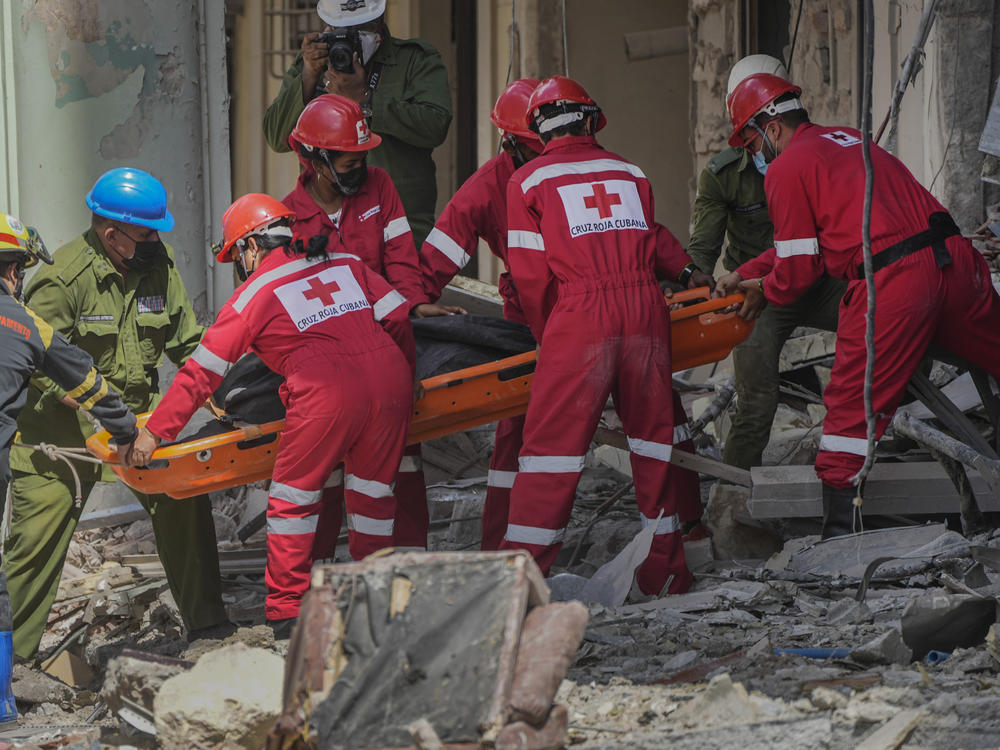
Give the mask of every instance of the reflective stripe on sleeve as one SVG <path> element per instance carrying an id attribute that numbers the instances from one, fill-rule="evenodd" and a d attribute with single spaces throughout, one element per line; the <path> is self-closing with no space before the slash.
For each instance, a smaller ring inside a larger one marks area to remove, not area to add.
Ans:
<path id="1" fill-rule="evenodd" d="M 548 546 L 561 542 L 564 538 L 566 529 L 551 529 L 512 524 L 508 524 L 505 540 L 513 543 L 530 544 Z"/>
<path id="2" fill-rule="evenodd" d="M 819 443 L 819 450 L 824 451 L 845 453 L 862 456 L 867 456 L 867 439 L 825 434 L 821 436 Z"/>
<path id="3" fill-rule="evenodd" d="M 303 518 L 291 518 L 267 517 L 267 533 L 277 535 L 291 535 L 310 534 L 315 533 L 318 525 L 318 514 L 314 514 Z"/>
<path id="4" fill-rule="evenodd" d="M 508 244 L 509 248 L 519 248 L 535 250 L 544 252 L 545 249 L 543 237 L 540 233 L 520 230 L 508 230 Z"/>
<path id="5" fill-rule="evenodd" d="M 399 307 L 407 302 L 406 298 L 398 292 L 394 290 L 388 293 L 376 302 L 373 308 L 373 313 L 376 321 L 380 321 Z"/>
<path id="6" fill-rule="evenodd" d="M 491 487 L 504 488 L 512 488 L 517 475 L 516 471 L 491 470 L 488 473 L 487 485 Z"/>
<path id="7" fill-rule="evenodd" d="M 523 456 L 519 458 L 519 471 L 526 473 L 575 473 L 583 471 L 585 456 L 580 456 Z"/>
<path id="8" fill-rule="evenodd" d="M 384 241 L 387 242 L 411 231 L 407 218 L 403 215 L 388 222 L 384 230 Z"/>
<path id="9" fill-rule="evenodd" d="M 222 377 L 224 377 L 233 364 L 212 352 L 203 345 L 205 344 L 200 344 L 191 355 L 192 359 L 204 368 Z"/>
<path id="10" fill-rule="evenodd" d="M 648 441 L 637 438 L 628 437 L 628 444 L 631 452 L 635 454 L 669 463 L 672 453 L 672 445 L 652 441 Z"/>
<path id="11" fill-rule="evenodd" d="M 777 257 L 782 258 L 786 258 L 799 255 L 819 255 L 819 248 L 817 238 L 813 237 L 811 238 L 806 238 L 776 241 L 774 242 Z"/>
<path id="12" fill-rule="evenodd" d="M 656 519 L 647 517 L 640 512 L 642 528 L 644 529 L 653 524 L 658 525 L 653 535 L 669 534 L 680 530 L 681 526 L 678 514 L 660 517 L 658 524 Z"/>
<path id="13" fill-rule="evenodd" d="M 321 490 L 304 490 L 279 482 L 272 482 L 269 492 L 271 498 L 279 499 L 300 506 L 310 505 L 319 502 L 322 492 Z"/>
<path id="14" fill-rule="evenodd" d="M 464 267 L 469 261 L 471 256 L 466 250 L 447 234 L 435 226 L 424 241 L 429 244 L 444 255 L 455 265 L 460 269 Z"/>
<path id="15" fill-rule="evenodd" d="M 394 519 L 377 519 L 362 515 L 349 513 L 347 516 L 347 524 L 349 530 L 369 535 L 378 536 L 392 536 L 394 528 Z"/>
<path id="16" fill-rule="evenodd" d="M 352 474 L 345 475 L 345 488 L 346 490 L 360 493 L 372 498 L 384 498 L 393 496 L 393 486 L 373 480 L 368 480 L 360 478 Z"/>

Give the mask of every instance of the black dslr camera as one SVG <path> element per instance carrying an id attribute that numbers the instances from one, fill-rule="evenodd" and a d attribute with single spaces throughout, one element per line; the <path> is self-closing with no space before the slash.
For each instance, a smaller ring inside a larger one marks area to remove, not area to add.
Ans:
<path id="1" fill-rule="evenodd" d="M 353 54 L 357 54 L 360 60 L 362 56 L 362 49 L 359 30 L 349 27 L 339 27 L 322 33 L 318 41 L 329 46 L 329 56 L 330 66 L 335 70 L 342 73 L 350 73 L 354 71 L 353 60 Z"/>

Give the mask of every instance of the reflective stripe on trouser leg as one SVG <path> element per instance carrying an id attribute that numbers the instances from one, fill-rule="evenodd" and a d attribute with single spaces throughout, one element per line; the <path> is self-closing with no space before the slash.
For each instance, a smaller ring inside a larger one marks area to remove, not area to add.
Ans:
<path id="1" fill-rule="evenodd" d="M 350 552 L 353 559 L 358 560 L 379 550 L 393 545 L 394 520 L 397 512 L 397 501 L 391 485 L 385 483 L 348 473 L 345 477 L 345 499 Z"/>
<path id="2" fill-rule="evenodd" d="M 500 549 L 524 549 L 530 552 L 543 573 L 547 575 L 561 548 L 571 513 L 573 500 L 585 457 L 581 456 L 520 456 L 519 461 L 519 470 L 511 492 L 513 498 L 521 492 L 523 497 L 534 498 L 568 498 L 569 502 L 552 502 L 511 505 L 508 522 Z"/>
<path id="3" fill-rule="evenodd" d="M 690 522 L 699 520 L 703 513 L 701 497 L 700 480 L 696 472 L 673 465 L 668 473 L 668 491 L 674 498 L 678 516 L 682 522 Z M 690 432 L 690 427 L 678 392 L 674 390 L 673 399 L 674 403 L 673 410 L 675 424 L 672 444 L 678 449 L 695 454 L 695 447 Z"/>
<path id="4" fill-rule="evenodd" d="M 343 488 L 344 474 L 343 464 L 340 464 L 325 482 L 322 492 L 321 508 L 314 542 L 313 553 L 314 560 L 331 559 L 335 557 L 337 542 L 343 523 L 344 487 Z"/>
<path id="5" fill-rule="evenodd" d="M 393 533 L 393 545 L 400 546 L 426 548 L 430 520 L 420 446 L 420 444 L 406 446 L 395 482 L 397 506 L 395 527 Z"/>
<path id="6" fill-rule="evenodd" d="M 495 550 L 499 548 L 505 534 L 507 525 L 511 490 L 517 475 L 518 457 L 523 441 L 523 430 L 525 419 L 523 415 L 499 421 L 497 425 L 493 452 L 490 463 L 482 521 L 482 536 L 481 549 L 486 550 Z"/>
<path id="7" fill-rule="evenodd" d="M 266 581 L 268 589 L 266 604 L 267 619 L 281 619 L 297 616 L 302 597 L 309 586 L 309 578 L 313 560 L 314 541 L 321 508 L 321 490 L 305 490 L 274 480 L 268 501 L 267 518 L 267 556 Z M 291 502 L 283 497 L 293 497 L 300 501 L 307 496 L 315 496 L 315 501 L 311 503 Z"/>

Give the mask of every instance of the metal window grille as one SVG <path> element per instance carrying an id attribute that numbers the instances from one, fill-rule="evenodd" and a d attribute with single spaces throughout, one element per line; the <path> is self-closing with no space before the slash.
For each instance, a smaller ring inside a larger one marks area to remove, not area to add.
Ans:
<path id="1" fill-rule="evenodd" d="M 264 54 L 268 60 L 267 64 L 268 72 L 272 77 L 281 79 L 301 48 L 302 40 L 307 33 L 321 30 L 322 24 L 316 12 L 316 0 L 266 0 L 264 14 L 265 19 L 264 32 L 265 47 Z"/>

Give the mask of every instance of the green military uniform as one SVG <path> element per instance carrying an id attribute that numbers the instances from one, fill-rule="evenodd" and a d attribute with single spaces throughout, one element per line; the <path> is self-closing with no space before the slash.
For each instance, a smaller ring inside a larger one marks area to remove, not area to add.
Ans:
<path id="1" fill-rule="evenodd" d="M 135 413 L 151 410 L 159 400 L 156 371 L 164 353 L 178 365 L 196 349 L 203 332 L 195 317 L 169 247 L 166 256 L 144 270 L 130 270 L 124 278 L 109 261 L 97 232 L 92 229 L 56 251 L 54 265 L 42 266 L 27 286 L 26 301 L 37 315 L 90 355 L 99 371 Z M 30 449 L 15 446 L 11 453 L 13 516 L 3 561 L 14 612 L 14 651 L 25 659 L 35 653 L 56 594 L 67 549 L 82 508 L 76 508 L 74 479 L 66 466 Z M 209 501 L 206 495 L 184 500 L 134 493 L 152 517 L 157 548 L 172 591 L 189 631 L 210 626 L 227 619 L 222 603 L 216 539 Z M 36 377 L 18 421 L 22 442 L 29 444 L 45 442 L 65 447 L 82 447 L 94 429 L 81 412 L 75 412 L 58 400 L 67 393 L 50 381 Z M 84 500 L 98 481 L 116 479 L 109 468 L 91 464 L 77 464 Z"/>
<path id="2" fill-rule="evenodd" d="M 749 338 L 732 351 L 737 392 L 737 413 L 726 441 L 723 457 L 727 463 L 747 469 L 760 465 L 778 403 L 780 382 L 778 363 L 782 347 L 797 325 L 836 331 L 838 306 L 846 288 L 846 282 L 825 276 L 796 302 L 784 307 L 766 306 Z M 723 240 L 728 235 L 728 245 L 723 260 L 724 269 L 731 271 L 773 246 L 773 228 L 767 211 L 763 177 L 755 167 L 750 152 L 740 147 L 727 149 L 711 159 L 700 175 L 694 210 L 694 225 L 688 249 L 690 256 L 705 273 L 713 273 L 722 250 Z"/>
<path id="3" fill-rule="evenodd" d="M 451 101 L 447 74 L 439 54 L 432 45 L 421 39 L 399 39 L 390 37 L 380 45 L 368 67 L 367 75 L 376 66 L 381 66 L 381 75 L 371 100 L 372 113 L 368 120 L 371 130 L 382 137 L 382 143 L 368 154 L 369 163 L 387 170 L 400 195 L 418 250 L 433 226 L 437 195 L 435 167 L 431 151 L 445 141 L 451 119 Z M 279 93 L 265 112 L 263 123 L 266 140 L 272 149 L 279 152 L 289 151 L 288 138 L 307 102 L 303 99 L 302 78 L 303 62 L 300 54 L 286 73 Z"/>

